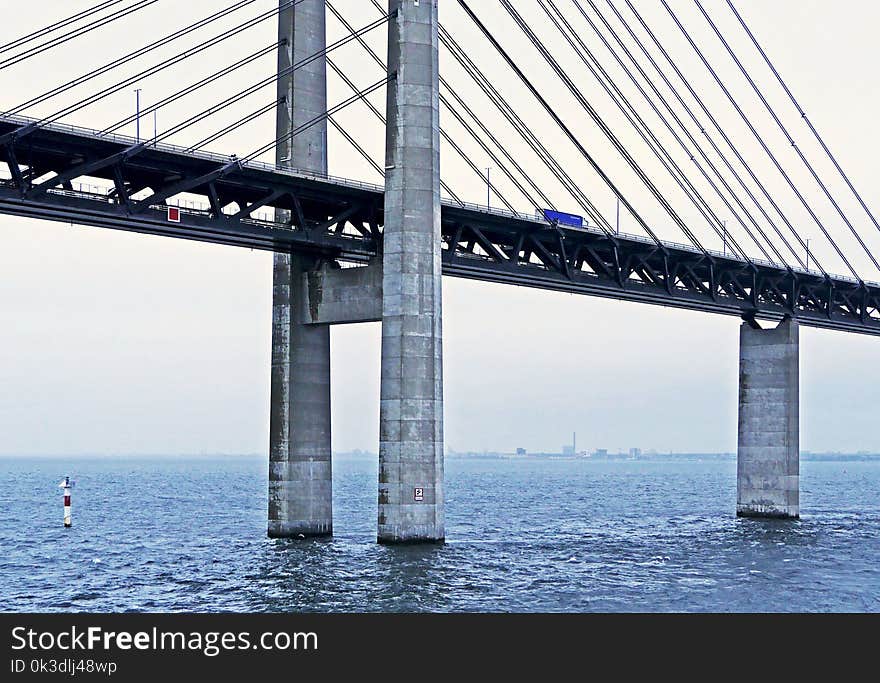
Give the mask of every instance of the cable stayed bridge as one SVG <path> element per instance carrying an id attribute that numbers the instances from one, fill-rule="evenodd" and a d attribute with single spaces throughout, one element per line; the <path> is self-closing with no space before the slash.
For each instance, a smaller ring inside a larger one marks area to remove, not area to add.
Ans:
<path id="1" fill-rule="evenodd" d="M 632 2 L 580 0 L 491 3 L 515 36 L 493 28 L 484 3 L 444 0 L 479 42 L 467 48 L 439 21 L 438 0 L 360 3 L 347 17 L 331 0 L 281 0 L 273 5 L 239 0 L 16 106 L 0 105 L 0 213 L 275 251 L 269 533 L 277 537 L 332 533 L 329 397 L 329 328 L 336 323 L 383 321 L 378 539 L 389 543 L 443 539 L 441 274 L 742 316 L 738 514 L 798 517 L 798 324 L 874 335 L 880 330 L 880 270 L 873 247 L 880 225 L 733 2 L 693 2 L 689 15 L 661 0 L 657 2 L 719 95 L 712 102 L 667 51 L 662 37 Z M 109 126 L 86 128 L 68 124 L 68 118 L 166 71 L 185 73 L 186 61 L 267 22 L 278 24 L 278 39 Z M 0 46 L 0 72 L 162 6 L 162 0 L 112 0 L 96 4 Z M 277 54 L 277 70 L 148 137 L 140 135 L 141 120 L 236 71 Z M 700 18 L 775 130 L 776 142 L 757 123 L 685 22 Z M 380 185 L 329 175 L 328 142 L 331 128 L 385 183 Z M 274 114 L 277 126 L 266 142 L 241 156 L 206 151 L 225 136 Z M 771 87 L 782 92 L 818 146 L 822 161 L 803 151 L 767 93 Z M 440 148 L 487 189 L 486 205 L 464 201 L 457 179 L 440 173 Z M 341 117 L 355 107 L 384 128 L 385 157 L 380 163 L 366 148 L 365 127 L 344 126 Z M 264 94 L 268 87 L 274 97 L 195 141 L 179 145 L 180 135 Z M 349 46 L 382 74 L 367 87 L 357 86 L 335 55 Z M 723 9 L 734 19 L 765 78 L 756 78 L 716 19 Z M 105 86 L 106 76 L 187 38 L 202 41 Z M 515 86 L 552 131 L 535 129 L 502 88 Z M 632 232 L 607 219 L 596 198 L 601 192 L 615 200 Z M 68 92 L 82 97 L 44 116 L 29 112 Z M 328 70 L 348 89 L 338 104 L 328 104 Z M 740 121 L 746 145 L 720 119 L 718 107 Z M 573 120 L 550 94 L 565 93 L 581 118 Z M 387 31 L 387 62 L 369 41 Z M 461 83 L 440 71 L 441 46 Z M 236 23 L 205 40 L 200 32 L 225 21 Z M 327 19 L 337 22 L 340 38 L 327 40 Z M 791 170 L 795 163 L 805 171 L 809 186 Z M 535 62 L 544 66 L 544 80 L 531 73 Z M 385 93 L 385 111 L 370 98 Z M 504 124 L 493 127 L 486 109 Z M 762 156 L 762 168 L 744 151 Z"/>

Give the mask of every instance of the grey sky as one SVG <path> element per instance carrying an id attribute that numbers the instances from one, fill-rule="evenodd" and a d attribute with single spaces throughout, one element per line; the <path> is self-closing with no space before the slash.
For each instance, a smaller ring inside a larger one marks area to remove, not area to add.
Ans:
<path id="1" fill-rule="evenodd" d="M 5 217 L 0 229 L 0 452 L 253 452 L 267 449 L 271 254 Z M 557 449 L 576 430 L 582 447 L 731 451 L 735 448 L 738 319 L 510 287 L 446 279 L 444 283 L 446 442 L 451 449 Z M 877 210 L 876 146 L 871 135 L 880 94 L 874 70 L 880 7 L 870 2 L 773 1 L 736 3 L 865 198 Z M 807 329 L 802 330 L 802 448 L 814 450 L 880 450 L 876 427 L 878 339 Z M 159 1 L 140 16 L 0 73 L 0 110 L 9 108 L 224 6 L 232 0 Z M 334 450 L 376 449 L 378 421 L 379 325 L 361 325 L 333 329 Z M 687 47 L 658 0 L 635 2 L 730 132 L 831 273 L 847 274 L 807 215 L 794 201 Z M 575 103 L 553 81 L 494 0 L 474 0 L 472 4 L 520 58 L 531 77 L 548 86 L 548 97 L 666 240 L 685 241 L 637 184 Z M 440 16 L 613 221 L 615 201 L 473 30 L 453 0 L 443 0 Z M 867 280 L 880 280 L 807 176 L 711 36 L 691 0 L 671 2 L 749 112 Z M 856 207 L 733 22 L 724 1 L 708 0 L 704 3 L 754 71 L 792 133 L 828 179 L 874 252 L 880 254 L 880 234 Z M 721 248 L 720 242 L 681 197 L 560 39 L 551 47 L 597 108 L 634 150 L 708 247 Z M 144 105 L 274 41 L 275 26 L 271 21 L 168 73 L 142 83 Z M 275 0 L 259 0 L 230 19 L 66 95 L 28 109 L 28 115 L 44 115 L 276 5 Z M 529 168 L 561 209 L 577 210 L 443 53 L 443 71 Z M 159 130 L 272 73 L 271 57 L 159 113 Z M 51 0 L 4 18 L 0 44 L 91 4 L 92 0 Z M 133 111 L 134 94 L 128 89 L 69 118 L 69 122 L 99 129 Z M 442 175 L 466 200 L 485 203 L 485 184 L 446 148 Z M 364 107 L 351 107 L 339 119 L 379 159 L 383 148 L 382 130 Z M 213 150 L 246 154 L 272 138 L 271 116 L 211 145 Z M 376 182 L 380 179 L 339 137 L 332 137 L 331 173 Z M 272 99 L 269 89 L 207 125 L 183 132 L 174 142 L 190 144 Z M 379 70 L 351 45 L 333 56 L 362 87 L 379 79 Z M 558 1 L 623 88 L 625 81 L 566 0 Z M 364 0 L 339 0 L 335 4 L 358 27 L 377 15 Z M 446 115 L 443 122 L 482 168 L 491 163 Z M 551 35 L 535 1 L 515 3 L 545 37 Z M 524 212 L 531 207 L 493 172 L 514 204 Z M 332 78 L 329 98 L 335 103 L 349 94 Z M 668 135 L 661 137 L 684 167 L 687 160 Z M 369 40 L 383 56 L 384 31 L 377 31 Z M 329 39 L 342 35 L 338 23 L 328 21 Z M 635 222 L 624 215 L 621 229 L 636 233 Z M 631 88 L 626 93 L 646 112 Z M 382 92 L 372 100 L 384 109 Z"/>

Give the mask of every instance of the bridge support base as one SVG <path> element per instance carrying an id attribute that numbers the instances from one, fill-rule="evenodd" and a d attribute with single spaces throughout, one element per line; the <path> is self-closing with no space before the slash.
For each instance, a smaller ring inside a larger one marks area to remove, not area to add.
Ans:
<path id="1" fill-rule="evenodd" d="M 388 85 L 385 215 L 383 264 L 383 314 L 381 368 L 378 539 L 380 543 L 436 543 L 444 540 L 443 451 L 443 418 L 441 280 L 438 0 L 390 0 L 389 51 L 389 72 L 397 75 Z"/>
<path id="2" fill-rule="evenodd" d="M 307 305 L 306 291 L 303 284 L 309 264 L 300 256 L 276 255 L 273 315 L 272 384 L 268 536 L 273 537 L 312 537 L 332 534 L 332 490 L 330 380 L 330 329 L 328 325 L 306 325 L 301 322 Z"/>
<path id="3" fill-rule="evenodd" d="M 737 479 L 737 515 L 745 517 L 799 518 L 799 336 L 797 323 L 787 317 L 775 329 L 760 329 L 754 321 L 743 323 L 740 332 L 740 368 Z"/>

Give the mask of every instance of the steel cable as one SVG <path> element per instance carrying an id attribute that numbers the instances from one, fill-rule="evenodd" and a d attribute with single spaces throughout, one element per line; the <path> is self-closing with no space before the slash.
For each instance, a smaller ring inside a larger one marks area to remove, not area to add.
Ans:
<path id="1" fill-rule="evenodd" d="M 649 26 L 629 0 L 625 0 L 629 8 L 656 47 L 703 112 L 764 196 L 800 245 L 806 250 L 806 244 L 767 189 L 738 150 L 722 127 Z M 641 41 L 637 38 L 627 22 L 610 0 L 605 1 L 623 24 L 640 49 L 679 101 L 693 119 L 719 156 L 782 240 L 802 268 L 807 269 L 799 253 L 793 249 L 761 203 L 757 199 L 714 142 L 681 98 L 677 90 L 647 50 Z M 814 259 L 823 274 L 827 274 L 818 259 Z"/>
<path id="2" fill-rule="evenodd" d="M 600 11 L 592 0 L 586 0 L 637 72 L 650 88 L 655 98 L 660 101 L 666 110 L 718 179 L 729 194 L 748 218 L 782 265 L 788 267 L 786 260 L 773 242 L 766 234 L 752 214 L 736 194 L 672 107 Z M 577 0 L 572 0 L 577 10 L 590 26 L 654 112 L 670 132 L 718 196 L 768 261 L 773 261 L 765 246 L 758 240 L 739 215 L 726 196 L 707 172 L 656 105 L 651 97 L 644 89 L 599 28 Z"/>
<path id="3" fill-rule="evenodd" d="M 202 79 L 172 94 L 165 97 L 141 111 L 139 116 L 144 116 L 160 109 L 170 103 L 176 101 L 185 96 L 212 83 L 221 78 L 267 54 L 275 52 L 279 45 L 278 41 Z M 101 131 L 98 135 L 105 135 L 113 132 L 136 120 L 139 114 L 135 113 L 122 119 Z"/>
<path id="4" fill-rule="evenodd" d="M 880 231 L 880 224 L 866 204 L 838 162 L 815 127 L 809 119 L 769 58 L 731 1 L 727 0 L 729 6 L 760 54 L 771 70 L 802 118 L 809 128 L 841 176 L 877 229 Z"/>
<path id="5" fill-rule="evenodd" d="M 764 95 L 720 31 L 714 22 L 698 0 L 693 0 L 703 15 L 724 47 L 785 137 L 797 154 L 838 214 L 847 226 L 876 268 L 880 273 L 880 264 L 868 247 L 814 168 L 803 152 L 793 139 L 773 108 L 766 99 Z"/>
<path id="6" fill-rule="evenodd" d="M 158 0 L 139 0 L 134 4 L 98 21 L 51 40 L 43 44 L 28 49 L 23 52 L 0 61 L 0 71 L 8 68 L 81 36 L 103 27 L 158 2 Z"/>
<path id="7" fill-rule="evenodd" d="M 0 54 L 16 48 L 57 31 L 73 23 L 116 5 L 126 1 L 127 0 L 105 0 L 97 5 L 60 20 L 58 20 L 31 33 L 0 46 Z"/>
<path id="8" fill-rule="evenodd" d="M 578 57 L 596 79 L 630 124 L 672 177 L 678 186 L 707 221 L 709 225 L 723 242 L 727 242 L 727 236 L 722 232 L 723 224 L 713 210 L 667 150 L 582 39 L 552 0 L 538 0 L 539 5 Z M 734 254 L 749 262 L 748 256 L 735 240 L 731 238 Z"/>
<path id="9" fill-rule="evenodd" d="M 717 73 L 678 18 L 668 5 L 665 0 L 660 0 L 664 7 L 673 19 L 677 26 L 727 98 L 759 143 L 789 187 L 816 223 L 843 262 L 855 278 L 861 282 L 862 280 L 845 255 L 836 243 L 821 221 L 764 140 Z"/>
<path id="10" fill-rule="evenodd" d="M 25 102 L 6 113 L 17 114 L 31 106 L 57 96 L 65 92 L 146 54 L 226 16 L 251 3 L 256 0 L 240 0 L 227 8 L 176 31 L 158 40 L 85 74 Z M 284 5 L 264 13 L 250 21 L 257 22 L 275 15 L 304 0 L 290 0 Z"/>
<path id="11" fill-rule="evenodd" d="M 470 157 L 441 125 L 440 134 L 443 140 L 449 144 L 458 155 L 481 180 L 485 177 L 480 169 Z M 360 44 L 386 74 L 388 69 L 386 64 L 364 40 L 359 40 Z M 487 179 L 487 184 L 495 193 L 507 209 L 515 213 L 515 209 L 496 185 Z M 347 30 L 351 30 L 351 25 L 337 9 L 327 0 L 327 7 Z M 459 202 L 461 201 L 445 182 L 441 181 L 441 185 Z M 441 94 L 441 102 L 458 118 L 457 114 L 444 99 Z M 491 153 L 480 139 L 475 137 L 478 144 L 491 156 Z M 384 11 L 378 3 L 374 1 L 373 5 L 384 15 Z M 510 173 L 504 173 L 510 178 Z M 384 116 L 381 121 L 385 121 Z"/>
<path id="12" fill-rule="evenodd" d="M 534 153 L 544 164 L 550 172 L 578 204 L 585 213 L 589 217 L 609 236 L 613 231 L 612 227 L 564 168 L 494 86 L 491 81 L 449 32 L 440 25 L 440 38 L 442 43 L 453 56 L 462 68 L 510 124 Z"/>

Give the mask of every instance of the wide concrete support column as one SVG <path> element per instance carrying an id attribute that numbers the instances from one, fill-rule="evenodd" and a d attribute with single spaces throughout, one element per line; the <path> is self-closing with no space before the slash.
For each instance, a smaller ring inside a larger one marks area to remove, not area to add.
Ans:
<path id="1" fill-rule="evenodd" d="M 397 75 L 388 85 L 383 276 L 378 531 L 379 543 L 441 542 L 445 537 L 443 482 L 443 418 L 441 278 L 438 0 L 389 0 L 389 11 L 393 16 L 389 26 L 389 72 Z"/>
<path id="2" fill-rule="evenodd" d="M 787 318 L 774 329 L 760 329 L 747 322 L 742 325 L 740 332 L 740 370 L 737 481 L 737 515 L 752 517 L 799 518 L 799 336 L 797 322 Z"/>
<path id="3" fill-rule="evenodd" d="M 304 284 L 308 273 L 320 266 L 313 258 L 298 255 L 276 254 L 274 258 L 268 535 L 274 537 L 308 537 L 332 534 L 331 410 L 330 405 L 330 329 L 328 325 L 305 325 L 308 303 Z M 327 109 L 326 59 L 317 59 L 308 66 L 280 79 L 277 133 L 279 138 Z M 303 0 L 279 14 L 279 71 L 325 48 L 326 40 L 326 0 Z M 276 160 L 277 164 L 327 175 L 327 122 L 321 122 L 292 139 L 282 141 L 277 147 Z M 289 222 L 289 212 L 279 211 L 278 222 Z"/>

